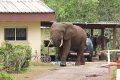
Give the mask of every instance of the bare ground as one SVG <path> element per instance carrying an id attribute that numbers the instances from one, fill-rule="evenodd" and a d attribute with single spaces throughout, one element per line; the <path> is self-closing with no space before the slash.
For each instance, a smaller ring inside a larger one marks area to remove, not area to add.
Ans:
<path id="1" fill-rule="evenodd" d="M 108 72 L 108 68 L 101 67 L 102 64 L 106 64 L 106 62 L 88 62 L 84 65 L 78 66 L 74 66 L 74 63 L 73 62 L 69 62 L 68 64 L 67 62 L 67 67 L 62 67 L 54 69 L 53 69 L 49 72 L 41 76 L 42 75 L 35 77 L 37 78 L 33 80 L 111 80 L 110 77 L 109 73 Z"/>
<path id="2" fill-rule="evenodd" d="M 19 74 L 15 73 L 11 74 L 15 79 L 16 80 L 36 80 L 38 76 L 41 76 L 46 74 L 50 72 L 48 71 L 50 71 L 59 67 L 58 65 L 44 64 L 39 63 L 35 63 L 35 65 L 30 66 L 29 71 L 28 69 L 26 73 L 26 71 L 21 73 L 17 73 Z"/>

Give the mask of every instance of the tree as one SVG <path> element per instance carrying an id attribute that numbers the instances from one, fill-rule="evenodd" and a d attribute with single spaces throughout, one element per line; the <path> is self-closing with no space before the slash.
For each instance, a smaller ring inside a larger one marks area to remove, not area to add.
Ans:
<path id="1" fill-rule="evenodd" d="M 120 0 L 99 0 L 98 13 L 100 16 L 99 20 L 102 21 L 109 21 L 116 22 L 120 21 L 120 14 L 119 16 L 120 12 Z"/>
<path id="2" fill-rule="evenodd" d="M 60 1 L 56 0 L 44 0 L 56 13 L 56 14 L 57 21 L 66 21 L 75 22 L 73 21 L 77 22 L 75 21 L 80 22 L 94 22 L 98 21 L 98 17 L 96 13 L 97 13 L 98 0 L 58 0 Z"/>

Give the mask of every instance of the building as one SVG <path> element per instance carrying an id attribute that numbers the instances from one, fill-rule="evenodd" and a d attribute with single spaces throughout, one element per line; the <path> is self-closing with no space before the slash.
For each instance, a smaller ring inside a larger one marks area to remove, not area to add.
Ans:
<path id="1" fill-rule="evenodd" d="M 40 38 L 41 34 L 40 27 L 42 21 L 54 21 L 55 19 L 55 14 L 53 10 L 51 9 L 40 0 L 0 0 L 0 43 L 5 42 L 3 41 L 18 42 L 24 42 L 29 44 L 32 48 L 32 54 L 34 55 L 37 50 L 37 53 L 40 53 L 41 37 Z"/>

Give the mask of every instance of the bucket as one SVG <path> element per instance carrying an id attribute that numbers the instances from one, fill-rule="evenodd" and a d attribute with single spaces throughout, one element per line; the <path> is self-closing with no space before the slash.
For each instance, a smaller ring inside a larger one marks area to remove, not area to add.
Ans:
<path id="1" fill-rule="evenodd" d="M 116 61 L 117 63 L 117 68 L 120 69 L 120 59 Z"/>

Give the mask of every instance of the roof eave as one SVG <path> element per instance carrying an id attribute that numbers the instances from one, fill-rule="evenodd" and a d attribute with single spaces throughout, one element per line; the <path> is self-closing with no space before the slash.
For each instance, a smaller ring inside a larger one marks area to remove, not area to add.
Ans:
<path id="1" fill-rule="evenodd" d="M 72 22 L 68 22 L 71 23 L 74 25 L 76 25 L 81 27 L 85 29 L 98 29 L 111 28 L 120 28 L 120 23 L 106 23 L 108 24 L 104 23 L 84 23 Z M 42 21 L 41 25 L 46 27 L 50 27 L 53 23 L 54 22 L 48 22 L 50 21 L 46 22 L 47 21 L 43 22 Z"/>
<path id="2" fill-rule="evenodd" d="M 38 14 L 42 13 L 40 14 L 45 13 L 56 13 L 54 12 L 0 12 L 0 14 L 22 14 L 27 13 L 31 14 L 29 13 L 34 14 Z"/>
<path id="3" fill-rule="evenodd" d="M 36 13 L 38 12 L 33 13 L 35 12 L 29 13 L 24 13 L 26 12 L 22 13 L 15 13 L 11 12 L 7 13 L 9 12 L 3 12 L 5 13 L 0 12 L 0 21 L 55 21 L 55 13 L 53 12 L 44 12 Z"/>

